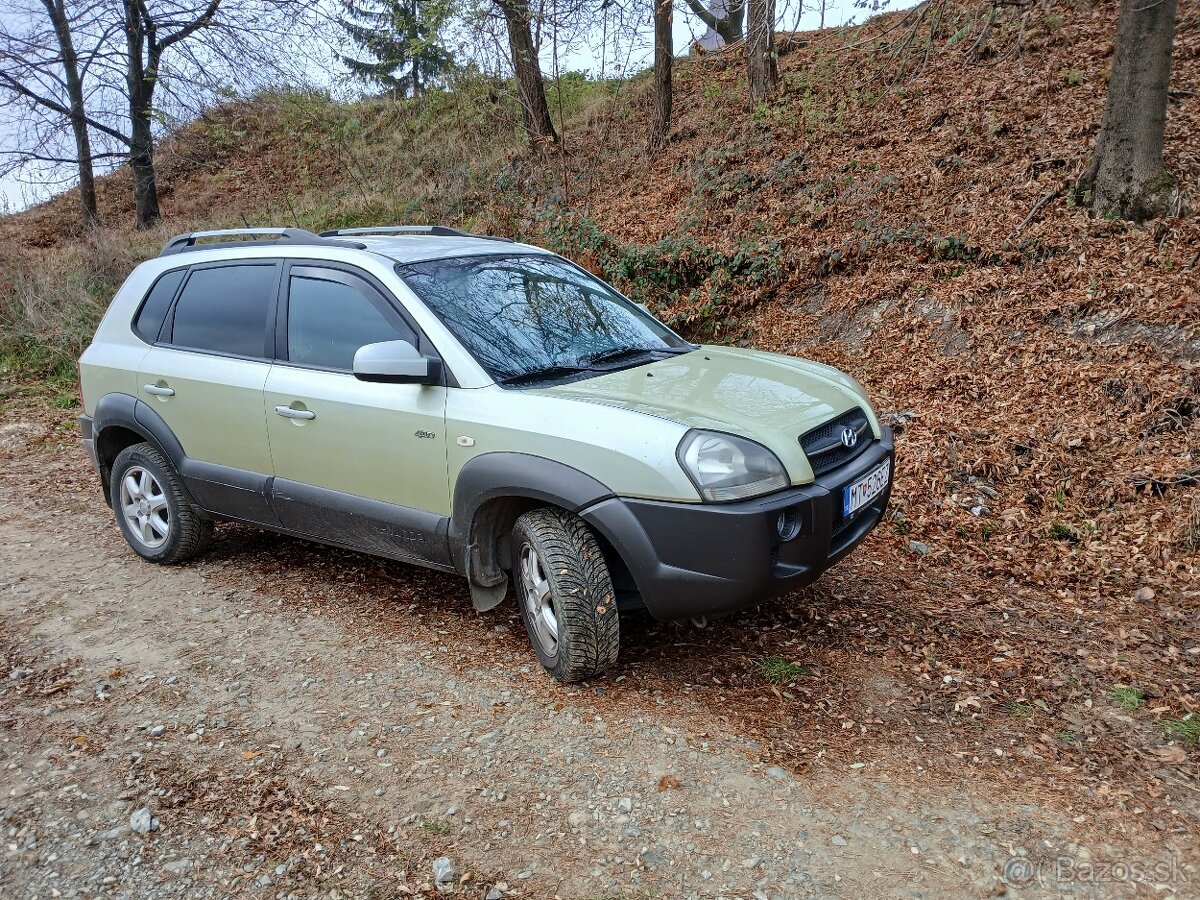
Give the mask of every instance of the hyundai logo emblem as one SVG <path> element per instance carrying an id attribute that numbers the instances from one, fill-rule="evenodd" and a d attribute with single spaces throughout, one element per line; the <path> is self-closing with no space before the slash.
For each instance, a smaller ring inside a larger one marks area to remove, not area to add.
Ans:
<path id="1" fill-rule="evenodd" d="M 843 445 L 847 448 L 852 448 L 856 445 L 858 438 L 857 432 L 852 428 L 848 426 L 842 429 L 840 440 Z"/>

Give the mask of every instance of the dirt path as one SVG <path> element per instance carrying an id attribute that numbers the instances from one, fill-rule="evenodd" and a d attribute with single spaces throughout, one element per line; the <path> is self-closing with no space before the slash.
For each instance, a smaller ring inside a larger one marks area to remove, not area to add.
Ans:
<path id="1" fill-rule="evenodd" d="M 532 660 L 514 615 L 475 616 L 452 604 L 458 591 L 452 579 L 232 527 L 220 528 L 214 550 L 188 567 L 156 568 L 139 562 L 124 546 L 68 433 L 9 432 L 5 451 L 14 462 L 0 481 L 0 663 L 0 780 L 4 836 L 0 890 L 3 896 L 401 896 L 434 892 L 434 860 L 447 855 L 458 872 L 451 889 L 470 897 L 983 897 L 996 895 L 1187 896 L 1198 878 L 1192 842 L 1182 829 L 1150 838 L 1140 830 L 1100 835 L 1086 816 L 1019 791 L 987 791 L 966 770 L 960 783 L 924 779 L 921 752 L 815 766 L 799 773 L 762 763 L 761 747 L 684 683 L 654 679 L 648 691 L 630 684 L 711 636 L 705 632 L 663 632 L 634 621 L 629 663 L 607 679 L 572 690 L 549 683 Z M 357 604 L 355 584 L 369 578 L 388 582 L 391 600 Z M 147 807 L 159 825 L 144 837 L 130 829 L 131 815 Z M 653 660 L 641 648 L 652 639 L 666 645 Z"/>

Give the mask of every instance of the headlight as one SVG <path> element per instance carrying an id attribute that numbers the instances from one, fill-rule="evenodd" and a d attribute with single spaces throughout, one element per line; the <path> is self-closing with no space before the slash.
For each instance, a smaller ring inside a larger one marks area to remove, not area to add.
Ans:
<path id="1" fill-rule="evenodd" d="M 756 496 L 787 487 L 789 483 L 784 467 L 773 453 L 757 443 L 731 435 L 715 432 L 692 430 L 682 439 L 677 452 L 678 460 L 704 499 L 713 502 L 737 500 Z"/>

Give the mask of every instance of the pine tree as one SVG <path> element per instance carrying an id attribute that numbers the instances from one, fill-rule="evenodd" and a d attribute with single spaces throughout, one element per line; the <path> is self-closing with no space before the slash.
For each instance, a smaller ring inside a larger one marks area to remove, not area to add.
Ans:
<path id="1" fill-rule="evenodd" d="M 455 66 L 450 52 L 439 43 L 439 32 L 446 18 L 446 10 L 437 0 L 345 0 L 346 15 L 341 21 L 349 36 L 370 57 L 366 60 L 342 54 L 341 59 L 352 74 L 397 96 L 418 96 L 429 86 L 441 83 Z"/>

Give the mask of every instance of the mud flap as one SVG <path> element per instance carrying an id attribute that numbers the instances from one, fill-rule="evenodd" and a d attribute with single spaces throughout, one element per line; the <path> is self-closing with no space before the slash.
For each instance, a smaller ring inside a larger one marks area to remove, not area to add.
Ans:
<path id="1" fill-rule="evenodd" d="M 508 583 L 508 579 L 506 578 L 497 585 L 489 587 L 482 586 L 473 581 L 469 582 L 472 599 L 475 609 L 482 612 L 490 610 L 499 605 L 506 598 Z"/>
<path id="2" fill-rule="evenodd" d="M 498 570 L 489 580 L 491 583 L 484 584 L 477 574 L 486 571 L 480 560 L 478 544 L 472 544 L 468 554 L 468 567 L 467 576 L 474 608 L 482 612 L 490 610 L 499 605 L 506 597 L 509 579 L 502 570 Z"/>

